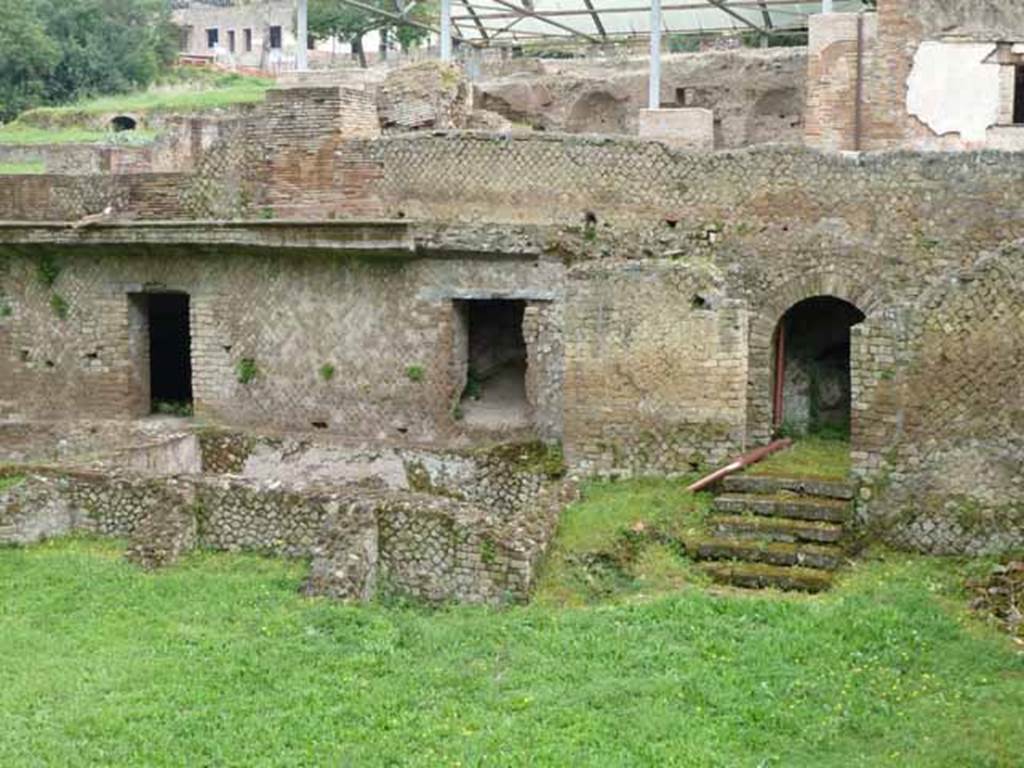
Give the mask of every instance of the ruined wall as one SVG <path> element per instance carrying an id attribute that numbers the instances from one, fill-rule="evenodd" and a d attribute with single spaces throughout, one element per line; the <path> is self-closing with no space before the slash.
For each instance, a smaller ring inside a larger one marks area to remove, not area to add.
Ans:
<path id="1" fill-rule="evenodd" d="M 562 436 L 569 460 L 592 471 L 683 470 L 767 439 L 770 432 L 772 335 L 781 315 L 800 300 L 826 294 L 849 301 L 867 316 L 853 338 L 854 466 L 872 491 L 867 514 L 877 519 L 902 504 L 895 480 L 886 485 L 887 456 L 904 449 L 924 456 L 930 441 L 948 440 L 944 421 L 929 421 L 916 438 L 902 429 L 924 384 L 905 389 L 894 361 L 910 366 L 937 343 L 910 344 L 934 290 L 968 291 L 959 276 L 1024 236 L 1024 216 L 1016 193 L 1024 183 L 1024 155 L 1003 153 L 827 155 L 793 147 L 692 155 L 629 139 L 540 135 L 506 137 L 453 133 L 394 137 L 347 144 L 333 161 L 340 178 L 353 165 L 371 171 L 330 199 L 326 181 L 311 197 L 357 218 L 372 204 L 383 214 L 416 220 L 417 257 L 401 265 L 210 249 L 165 260 L 76 249 L 52 287 L 39 283 L 35 253 L 22 247 L 5 253 L 3 288 L 12 311 L 0 319 L 0 350 L 15 374 L 0 382 L 0 398 L 9 415 L 126 413 L 119 387 L 125 360 L 94 347 L 124 333 L 120 318 L 127 286 L 151 282 L 194 292 L 198 413 L 227 422 L 301 428 L 324 422 L 329 430 L 366 439 L 433 440 L 445 437 L 453 397 L 461 385 L 451 300 L 495 296 L 550 304 L 550 314 L 530 320 L 536 327 L 562 330 L 530 351 L 530 361 L 553 361 L 540 381 L 564 382 L 563 389 L 528 382 L 528 390 L 554 393 L 542 408 L 548 436 Z M 980 460 L 998 464 L 1018 449 L 999 442 L 986 414 L 1016 409 L 1011 391 L 1002 388 L 998 408 L 972 400 L 961 405 L 991 436 L 977 443 Z M 970 355 L 953 349 L 954 360 L 1002 360 L 1006 352 L 997 338 L 980 333 Z M 971 489 L 970 472 L 947 462 L 967 498 L 987 514 L 1001 508 L 990 496 Z M 928 488 L 923 460 L 909 459 L 903 467 L 906 488 Z M 976 550 L 1011 540 L 982 526 L 969 541 Z M 1013 500 L 1017 488 L 1009 473 L 991 479 L 991 492 Z M 237 365 L 244 356 L 255 359 L 259 375 L 246 386 L 237 380 Z M 324 362 L 335 363 L 338 376 L 327 384 L 316 377 Z M 53 308 L 54 291 L 69 304 L 66 321 Z M 405 371 L 411 363 L 423 366 L 423 380 L 414 383 Z M 1019 283 L 1014 270 L 1000 278 L 1008 291 Z M 931 548 L 921 533 L 900 541 Z"/>
<path id="2" fill-rule="evenodd" d="M 198 415 L 226 423 L 308 429 L 316 427 L 364 438 L 434 441 L 459 428 L 451 408 L 462 389 L 454 379 L 453 341 L 454 299 L 478 294 L 552 297 L 561 281 L 559 263 L 497 263 L 444 260 L 402 261 L 294 254 L 285 261 L 273 254 L 163 252 L 158 258 L 140 258 L 129 248 L 118 253 L 42 251 L 19 257 L 4 256 L 1 286 L 10 313 L 0 319 L 0 356 L 6 373 L 0 380 L 0 402 L 4 415 L 25 418 L 123 418 L 148 414 L 149 401 L 140 383 L 146 339 L 132 333 L 132 296 L 148 291 L 171 290 L 189 293 L 195 409 Z M 539 350 L 548 348 L 557 329 L 550 325 L 533 341 Z M 239 370 L 243 360 L 251 360 L 256 375 L 243 383 Z M 40 275 L 49 264 L 57 273 L 51 284 Z M 334 368 L 328 381 L 321 372 L 326 364 Z"/>
<path id="3" fill-rule="evenodd" d="M 829 149 L 871 149 L 910 148 L 929 150 L 962 150 L 988 147 L 1014 149 L 1024 148 L 1024 138 L 1016 127 L 1011 127 L 1014 96 L 1013 67 L 1024 62 L 1011 44 L 1024 41 L 1024 10 L 1019 4 L 980 0 L 959 0 L 952 2 L 901 0 L 879 0 L 877 14 L 864 15 L 859 36 L 856 14 L 839 14 L 811 17 L 809 55 L 807 137 L 809 145 Z"/>
<path id="4" fill-rule="evenodd" d="M 170 127 L 170 137 L 153 148 L 146 164 L 128 168 L 125 160 L 110 160 L 112 176 L 54 173 L 26 176 L 0 176 L 0 220 L 33 221 L 74 221 L 111 207 L 115 219 L 147 219 L 332 218 L 342 209 L 371 216 L 379 209 L 375 200 L 355 197 L 350 190 L 361 190 L 377 170 L 358 155 L 345 155 L 350 142 L 374 138 L 380 134 L 374 98 L 365 91 L 335 86 L 306 86 L 269 91 L 265 102 L 221 119 L 187 120 L 184 126 Z M 158 172 L 152 169 L 172 165 L 176 172 Z"/>
<path id="5" fill-rule="evenodd" d="M 915 311 L 904 318 L 879 384 L 880 395 L 898 402 L 898 418 L 881 425 L 892 448 L 881 454 L 873 471 L 866 472 L 859 514 L 871 528 L 897 544 L 936 553 L 984 553 L 1019 548 L 1024 540 L 1024 286 L 1017 266 L 1023 253 L 1019 245 L 1000 252 L 988 252 L 946 282 L 922 294 Z"/>
<path id="6" fill-rule="evenodd" d="M 670 55 L 663 57 L 661 104 L 665 107 L 693 107 L 713 110 L 716 148 L 732 148 L 764 143 L 800 143 L 803 120 L 806 60 L 804 49 L 742 50 Z M 639 58 L 608 62 L 540 61 L 537 72 L 523 72 L 474 84 L 474 106 L 499 113 L 518 125 L 528 125 L 537 130 L 637 135 L 639 111 L 648 107 L 647 59 Z"/>
<path id="7" fill-rule="evenodd" d="M 391 71 L 377 90 L 378 117 L 383 131 L 397 133 L 423 129 L 448 129 L 465 127 L 472 106 L 468 83 L 462 71 L 456 66 L 434 61 L 429 61 Z"/>
<path id="8" fill-rule="evenodd" d="M 746 441 L 747 312 L 743 303 L 722 300 L 710 275 L 696 264 L 648 259 L 639 270 L 633 265 L 582 264 L 569 270 L 566 309 L 565 429 L 572 463 L 589 470 L 613 468 L 633 472 L 695 470 L 719 461 Z"/>
<path id="9" fill-rule="evenodd" d="M 490 452 L 392 454 L 387 458 L 404 474 L 396 479 L 367 455 L 304 443 L 273 467 L 281 478 L 185 474 L 172 477 L 136 471 L 41 467 L 0 468 L 0 543 L 27 543 L 80 531 L 129 540 L 128 558 L 148 568 L 168 565 L 197 547 L 230 551 L 251 551 L 314 559 L 306 593 L 366 600 L 378 594 L 399 594 L 431 601 L 453 600 L 495 603 L 524 600 L 532 587 L 539 562 L 553 534 L 560 507 L 572 497 L 572 486 L 561 481 L 561 460 L 539 445 L 507 445 Z M 287 464 L 300 454 L 315 462 L 323 449 L 333 458 L 334 479 L 310 484 Z M 253 452 L 278 445 L 273 439 L 225 434 L 216 437 L 241 438 Z M 203 440 L 204 450 L 221 451 L 220 440 Z M 345 473 L 369 471 L 363 479 L 354 483 Z"/>

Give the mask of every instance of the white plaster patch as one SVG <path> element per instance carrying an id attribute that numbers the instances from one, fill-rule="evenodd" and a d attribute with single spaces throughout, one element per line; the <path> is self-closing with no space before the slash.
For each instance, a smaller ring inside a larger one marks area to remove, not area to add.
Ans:
<path id="1" fill-rule="evenodd" d="M 909 114 L 917 117 L 937 134 L 959 133 L 964 141 L 984 143 L 988 127 L 997 123 L 1000 110 L 1000 70 L 997 64 L 984 62 L 996 49 L 996 44 L 952 43 L 927 41 L 918 48 L 907 84 L 907 107 Z"/>

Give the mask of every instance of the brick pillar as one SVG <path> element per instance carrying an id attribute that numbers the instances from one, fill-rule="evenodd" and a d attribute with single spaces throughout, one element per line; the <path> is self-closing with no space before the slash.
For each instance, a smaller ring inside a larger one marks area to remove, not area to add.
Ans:
<path id="1" fill-rule="evenodd" d="M 830 151 L 857 150 L 858 116 L 858 70 L 865 79 L 868 73 L 868 60 L 872 55 L 877 33 L 877 15 L 871 14 L 833 13 L 811 17 L 809 26 L 807 100 L 805 118 L 805 139 L 808 146 Z M 867 112 L 862 106 L 865 98 L 863 80 L 860 89 L 861 108 L 860 125 L 861 136 L 865 133 L 864 119 Z M 858 25 L 861 29 L 861 59 L 858 64 Z"/>

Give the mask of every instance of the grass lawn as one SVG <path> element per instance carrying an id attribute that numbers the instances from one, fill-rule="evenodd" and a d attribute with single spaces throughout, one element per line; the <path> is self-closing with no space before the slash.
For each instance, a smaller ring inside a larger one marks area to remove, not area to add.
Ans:
<path id="1" fill-rule="evenodd" d="M 891 554 L 865 562 L 844 576 L 838 589 L 824 596 L 722 595 L 689 585 L 670 595 L 615 600 L 584 607 L 562 607 L 544 595 L 532 605 L 501 610 L 470 606 L 434 610 L 408 605 L 349 606 L 297 595 L 306 564 L 247 555 L 197 554 L 173 569 L 149 575 L 124 562 L 117 543 L 70 539 L 0 553 L 0 766 L 185 765 L 522 766 L 937 766 L 1020 766 L 1024 729 L 1024 658 L 1004 635 L 966 615 L 960 586 L 964 563 Z M 624 510 L 631 495 L 645 512 L 666 512 L 679 500 L 666 482 L 592 488 L 587 501 L 565 517 L 563 551 L 602 547 L 634 514 Z M 600 537 L 581 525 L 591 509 Z"/>
<path id="2" fill-rule="evenodd" d="M 747 474 L 799 477 L 815 477 L 825 479 L 846 479 L 850 472 L 850 444 L 848 440 L 811 436 L 795 438 L 792 446 L 771 456 L 746 470 Z"/>
<path id="3" fill-rule="evenodd" d="M 583 500 L 567 508 L 562 515 L 557 536 L 543 567 L 536 599 L 539 604 L 553 606 L 580 606 L 599 602 L 631 600 L 678 589 L 684 585 L 706 583 L 705 577 L 680 555 L 677 547 L 658 538 L 690 539 L 699 534 L 711 500 L 710 494 L 691 494 L 684 489 L 692 478 L 674 480 L 644 479 L 627 482 L 596 482 L 585 485 Z M 651 541 L 639 540 L 637 531 L 666 534 Z"/>
<path id="4" fill-rule="evenodd" d="M 59 107 L 46 107 L 30 110 L 8 125 L 0 127 L 0 144 L 28 145 L 74 143 L 94 143 L 113 140 L 135 143 L 143 143 L 155 139 L 155 132 L 139 130 L 126 134 L 116 134 L 93 127 L 94 116 L 114 113 L 145 114 L 161 112 L 187 113 L 262 101 L 274 81 L 268 79 L 196 70 L 179 76 L 186 79 L 134 93 L 106 96 Z"/>
<path id="5" fill-rule="evenodd" d="M 12 162 L 8 163 L 0 162 L 0 175 L 28 175 L 45 173 L 45 163 L 42 161 L 34 161 L 16 162 Z"/>
<path id="6" fill-rule="evenodd" d="M 105 142 L 128 144 L 142 144 L 153 141 L 157 135 L 154 131 L 138 130 L 132 132 L 130 141 L 126 140 L 122 134 L 76 127 L 51 129 L 14 122 L 0 128 L 0 144 L 12 145 L 33 146 L 55 144 L 89 144 Z"/>

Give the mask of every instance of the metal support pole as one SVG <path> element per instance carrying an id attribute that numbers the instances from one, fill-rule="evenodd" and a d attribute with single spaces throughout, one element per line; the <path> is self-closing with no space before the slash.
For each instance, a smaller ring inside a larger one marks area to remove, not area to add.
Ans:
<path id="1" fill-rule="evenodd" d="M 308 0 L 298 0 L 296 16 L 296 30 L 297 42 L 296 65 L 297 70 L 305 72 L 308 68 L 308 57 L 307 53 L 308 41 Z"/>
<path id="2" fill-rule="evenodd" d="M 661 10 L 661 0 L 652 0 L 650 15 L 650 61 L 649 84 L 649 109 L 660 109 L 661 41 L 661 29 L 662 25 Z"/>
<path id="3" fill-rule="evenodd" d="M 450 62 L 452 58 L 451 12 L 451 0 L 441 0 L 440 46 L 440 57 L 442 62 Z"/>

